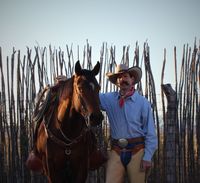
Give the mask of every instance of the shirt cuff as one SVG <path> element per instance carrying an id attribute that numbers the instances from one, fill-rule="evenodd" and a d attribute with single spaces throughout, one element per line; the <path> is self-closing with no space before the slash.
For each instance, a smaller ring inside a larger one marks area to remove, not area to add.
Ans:
<path id="1" fill-rule="evenodd" d="M 152 157 L 148 154 L 146 152 L 143 157 L 143 160 L 147 161 L 151 161 Z"/>

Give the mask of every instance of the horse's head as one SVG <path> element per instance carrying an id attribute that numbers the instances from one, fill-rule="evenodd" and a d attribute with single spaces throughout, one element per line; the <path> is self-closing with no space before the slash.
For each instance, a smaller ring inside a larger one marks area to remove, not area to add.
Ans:
<path id="1" fill-rule="evenodd" d="M 74 102 L 75 108 L 76 110 L 81 113 L 84 117 L 89 119 L 90 125 L 94 126 L 99 124 L 103 121 L 103 116 L 100 110 L 100 103 L 99 96 L 100 86 L 97 81 L 95 77 L 99 72 L 100 68 L 100 64 L 98 61 L 97 63 L 93 69 L 94 70 L 90 70 L 82 69 L 80 64 L 78 60 L 75 65 L 74 87 L 74 98 L 75 104 Z"/>

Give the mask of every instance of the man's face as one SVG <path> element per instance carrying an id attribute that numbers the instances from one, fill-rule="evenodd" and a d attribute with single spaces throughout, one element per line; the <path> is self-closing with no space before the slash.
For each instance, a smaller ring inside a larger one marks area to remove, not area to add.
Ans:
<path id="1" fill-rule="evenodd" d="M 134 84 L 134 77 L 133 76 L 131 77 L 129 73 L 123 73 L 119 75 L 117 79 L 117 84 L 120 88 L 121 89 L 130 89 Z"/>

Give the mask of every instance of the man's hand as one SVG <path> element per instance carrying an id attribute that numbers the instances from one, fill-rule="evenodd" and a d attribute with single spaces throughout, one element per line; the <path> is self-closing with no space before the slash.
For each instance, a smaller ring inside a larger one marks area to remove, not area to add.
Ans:
<path id="1" fill-rule="evenodd" d="M 148 171 L 151 167 L 152 166 L 152 162 L 151 161 L 147 161 L 143 160 L 141 161 L 140 170 L 144 172 L 144 171 Z"/>

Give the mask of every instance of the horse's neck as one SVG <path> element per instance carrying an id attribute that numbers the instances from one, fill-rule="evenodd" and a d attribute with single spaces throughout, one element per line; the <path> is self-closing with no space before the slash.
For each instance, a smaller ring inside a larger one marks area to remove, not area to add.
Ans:
<path id="1" fill-rule="evenodd" d="M 60 97 L 59 95 L 60 100 L 64 100 L 68 98 L 71 98 L 73 94 L 73 85 L 74 77 L 71 78 L 65 81 L 59 91 L 60 95 Z"/>
<path id="2" fill-rule="evenodd" d="M 59 99 L 58 112 L 57 117 L 59 122 L 62 122 L 66 116 L 70 116 L 69 115 L 68 113 L 70 112 L 72 103 L 71 99 L 73 94 L 73 79 L 71 78 L 72 79 L 68 79 L 62 87 L 60 88 L 59 93 Z"/>

